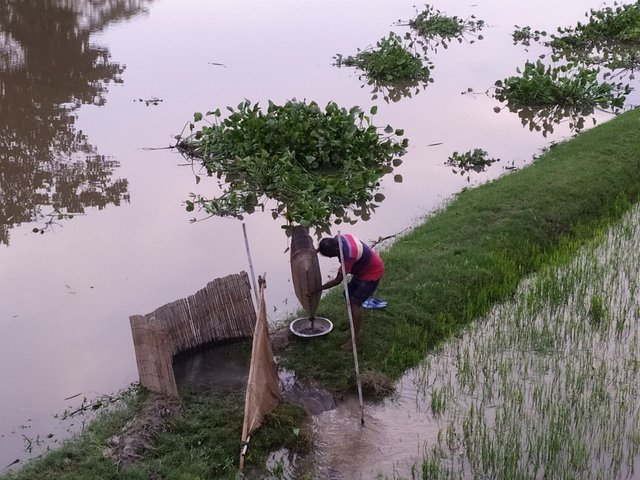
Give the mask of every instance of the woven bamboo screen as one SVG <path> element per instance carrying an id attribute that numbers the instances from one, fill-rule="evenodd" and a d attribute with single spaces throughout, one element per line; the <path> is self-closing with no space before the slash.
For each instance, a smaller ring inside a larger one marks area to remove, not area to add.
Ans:
<path id="1" fill-rule="evenodd" d="M 178 300 L 160 307 L 147 315 L 130 315 L 130 321 L 140 381 L 149 390 L 173 396 L 178 396 L 177 388 L 172 365 L 174 355 L 209 343 L 222 342 L 252 336 L 256 320 L 256 314 L 252 299 L 248 274 L 243 272 L 214 280 L 201 290 L 186 298 Z"/>

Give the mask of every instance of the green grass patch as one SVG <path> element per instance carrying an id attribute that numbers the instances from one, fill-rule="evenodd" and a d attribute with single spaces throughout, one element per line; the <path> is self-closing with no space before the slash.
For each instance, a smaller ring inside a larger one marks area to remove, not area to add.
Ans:
<path id="1" fill-rule="evenodd" d="M 211 392 L 183 391 L 181 395 L 181 410 L 175 417 L 170 418 L 164 429 L 155 436 L 152 446 L 140 460 L 127 467 L 118 467 L 104 455 L 111 437 L 121 434 L 124 426 L 136 416 L 140 416 L 148 397 L 144 394 L 136 396 L 125 408 L 101 414 L 81 435 L 64 443 L 62 447 L 49 453 L 42 458 L 30 462 L 20 470 L 0 477 L 4 480 L 84 480 L 107 479 L 147 480 L 151 479 L 202 480 L 216 478 L 237 478 L 244 407 L 244 396 L 239 394 L 216 394 Z M 283 447 L 295 452 L 305 452 L 313 445 L 310 433 L 303 427 L 305 415 L 301 408 L 283 403 L 266 420 L 265 424 L 252 436 L 246 459 L 245 471 L 263 471 L 269 453 Z"/>
<path id="2" fill-rule="evenodd" d="M 640 195 L 640 135 L 640 110 L 636 109 L 552 148 L 528 167 L 476 188 L 464 191 L 444 209 L 401 238 L 383 256 L 387 270 L 376 295 L 388 301 L 387 309 L 365 312 L 363 334 L 359 343 L 361 369 L 379 372 L 391 378 L 399 378 L 406 369 L 417 364 L 431 348 L 460 331 L 463 326 L 486 313 L 492 305 L 513 296 L 519 281 L 558 257 L 569 258 L 574 246 L 567 252 L 561 248 L 563 238 L 573 238 L 575 245 L 594 236 L 599 227 L 619 217 Z M 355 386 L 351 353 L 339 351 L 339 345 L 347 339 L 347 315 L 341 292 L 333 291 L 322 300 L 318 314 L 333 320 L 337 329 L 330 336 L 310 342 L 295 342 L 284 352 L 283 362 L 303 378 L 313 378 L 338 391 L 352 390 Z"/>

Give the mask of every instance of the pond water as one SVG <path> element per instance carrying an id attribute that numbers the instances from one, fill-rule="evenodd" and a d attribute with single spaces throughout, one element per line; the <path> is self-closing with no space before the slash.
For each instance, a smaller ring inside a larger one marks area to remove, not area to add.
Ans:
<path id="1" fill-rule="evenodd" d="M 214 218 L 191 223 L 183 204 L 190 192 L 215 195 L 218 186 L 208 178 L 196 185 L 194 172 L 176 152 L 168 148 L 195 112 L 234 106 L 243 100 L 280 103 L 293 98 L 379 108 L 374 123 L 403 129 L 411 142 L 403 164 L 394 172 L 403 176 L 402 184 L 386 178 L 380 187 L 386 198 L 371 220 L 348 228 L 367 242 L 395 234 L 412 225 L 464 187 L 499 176 L 507 166 L 525 165 L 541 148 L 572 134 L 565 122 L 546 136 L 527 128 L 515 113 L 492 111 L 499 102 L 487 95 L 460 95 L 470 87 L 482 92 L 543 51 L 540 47 L 513 46 L 510 35 L 515 24 L 550 30 L 576 23 L 587 9 L 601 4 L 594 0 L 515 2 L 492 0 L 476 4 L 460 1 L 433 3 L 442 12 L 463 17 L 473 14 L 487 22 L 482 41 L 455 43 L 432 54 L 434 82 L 418 93 L 396 101 L 372 100 L 371 87 L 352 69 L 331 66 L 336 53 L 353 54 L 392 31 L 404 31 L 393 23 L 414 17 L 413 1 L 298 2 L 279 0 L 267 3 L 222 1 L 132 0 L 39 0 L 31 2 L 0 1 L 0 332 L 0 467 L 37 454 L 82 425 L 80 421 L 62 426 L 53 415 L 77 406 L 80 399 L 120 390 L 138 378 L 128 318 L 193 293 L 214 278 L 249 269 L 240 221 Z M 290 278 L 286 238 L 279 222 L 258 213 L 245 219 L 256 274 L 267 273 L 267 299 L 273 323 L 298 308 Z M 443 164 L 454 151 L 462 152 L 478 147 L 503 160 L 469 181 Z M 337 265 L 322 261 L 323 276 L 334 274 Z M 598 121 L 605 121 L 610 115 L 597 114 Z"/>

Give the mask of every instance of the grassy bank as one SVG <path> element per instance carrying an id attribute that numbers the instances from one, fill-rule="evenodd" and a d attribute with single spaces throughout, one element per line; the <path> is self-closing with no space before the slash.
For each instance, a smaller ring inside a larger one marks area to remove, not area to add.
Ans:
<path id="1" fill-rule="evenodd" d="M 553 148 L 529 167 L 472 190 L 464 191 L 447 207 L 403 237 L 383 254 L 387 272 L 376 295 L 388 301 L 387 309 L 365 312 L 364 332 L 359 343 L 361 369 L 368 379 L 396 379 L 409 367 L 417 365 L 433 346 L 456 334 L 472 320 L 486 314 L 494 303 L 513 297 L 520 280 L 560 256 L 568 260 L 583 241 L 593 238 L 597 231 L 621 216 L 640 195 L 640 110 L 634 110 Z M 235 396 L 218 397 L 185 392 L 181 412 L 167 422 L 167 427 L 156 436 L 156 447 L 129 468 L 117 468 L 102 455 L 109 441 L 146 401 L 140 397 L 131 407 L 94 422 L 80 439 L 70 443 L 3 480 L 60 479 L 196 479 L 233 477 L 238 459 L 243 400 Z M 346 392 L 355 387 L 351 353 L 341 351 L 338 346 L 346 340 L 347 316 L 341 292 L 336 290 L 323 299 L 318 315 L 333 319 L 337 331 L 325 337 L 308 342 L 295 341 L 280 354 L 282 363 L 302 377 L 315 380 L 337 392 Z M 284 404 L 254 436 L 248 466 L 262 466 L 269 451 L 282 446 L 303 450 L 309 439 L 298 429 L 303 420 L 301 411 Z"/>
<path id="2" fill-rule="evenodd" d="M 94 480 L 98 479 L 157 480 L 235 479 L 238 469 L 244 407 L 244 395 L 236 393 L 214 393 L 210 391 L 182 390 L 179 403 L 152 396 L 143 391 L 129 397 L 127 402 L 114 411 L 102 413 L 96 420 L 89 423 L 85 431 L 76 438 L 65 442 L 63 446 L 29 463 L 22 469 L 0 477 L 4 480 Z M 312 445 L 312 438 L 303 427 L 305 416 L 302 408 L 282 403 L 252 438 L 245 462 L 247 472 L 252 472 L 257 476 L 249 478 L 268 478 L 269 473 L 264 467 L 269 453 L 283 447 L 295 452 L 306 452 Z M 114 437 L 129 438 L 123 443 L 132 447 L 130 456 L 118 450 L 112 456 L 109 450 L 114 444 Z M 239 350 L 247 351 L 246 345 L 238 344 Z M 150 418 L 150 409 L 156 418 Z M 158 426 L 158 416 L 163 417 Z M 148 443 L 140 449 L 141 443 Z M 136 458 L 141 453 L 143 458 Z"/>
<path id="3" fill-rule="evenodd" d="M 392 380 L 397 378 L 409 367 L 416 365 L 434 345 L 455 334 L 468 322 L 487 313 L 490 306 L 513 295 L 520 280 L 538 269 L 559 252 L 558 246 L 565 237 L 586 240 L 593 237 L 598 228 L 619 217 L 640 196 L 640 109 L 635 109 L 581 135 L 571 141 L 554 146 L 530 166 L 477 188 L 464 191 L 444 209 L 405 236 L 397 240 L 389 251 L 383 253 L 387 271 L 376 295 L 389 302 L 385 310 L 366 312 L 363 334 L 359 343 L 361 371 L 372 373 L 377 380 L 382 375 Z M 338 333 L 312 342 L 294 342 L 284 354 L 284 363 L 302 377 L 315 379 L 340 392 L 353 389 L 355 385 L 351 352 L 341 352 L 338 347 L 347 337 L 347 316 L 341 292 L 335 291 L 323 299 L 318 315 L 333 319 Z"/>

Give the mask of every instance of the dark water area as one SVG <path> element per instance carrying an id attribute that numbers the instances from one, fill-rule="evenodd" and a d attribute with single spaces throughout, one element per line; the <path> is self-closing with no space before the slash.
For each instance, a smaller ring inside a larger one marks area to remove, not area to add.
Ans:
<path id="1" fill-rule="evenodd" d="M 174 359 L 173 369 L 177 384 L 181 388 L 187 387 L 206 390 L 219 391 L 230 391 L 241 392 L 245 389 L 249 371 L 250 353 L 233 344 L 228 345 L 210 346 L 199 351 L 188 353 Z"/>
<path id="2" fill-rule="evenodd" d="M 596 1 L 538 2 L 436 2 L 435 7 L 450 15 L 475 15 L 486 22 L 482 41 L 454 43 L 431 53 L 433 83 L 397 90 L 367 83 L 354 69 L 333 67 L 335 54 L 352 54 L 400 27 L 394 24 L 417 14 L 413 2 L 343 2 L 301 3 L 288 0 L 260 3 L 159 0 L 39 0 L 24 2 L 0 0 L 0 379 L 0 467 L 32 457 L 82 427 L 82 422 L 64 426 L 53 416 L 78 405 L 79 399 L 118 391 L 138 379 L 128 317 L 192 294 L 212 279 L 249 269 L 240 221 L 185 212 L 184 202 L 191 193 L 215 196 L 220 188 L 170 148 L 195 112 L 235 106 L 246 98 L 265 106 L 269 99 L 279 104 L 293 98 L 345 106 L 378 107 L 375 124 L 404 129 L 411 145 L 396 173 L 403 182 L 385 177 L 380 188 L 386 197 L 369 221 L 344 228 L 368 243 L 401 232 L 444 204 L 454 193 L 526 164 L 542 149 L 573 134 L 565 120 L 543 135 L 512 111 L 493 112 L 498 102 L 489 95 L 460 95 L 470 88 L 482 92 L 543 52 L 542 47 L 513 45 L 510 34 L 516 24 L 549 30 L 575 24 Z M 255 274 L 267 273 L 267 300 L 270 322 L 277 322 L 299 308 L 290 279 L 288 241 L 280 225 L 267 213 L 245 218 Z M 500 161 L 469 177 L 452 172 L 446 161 L 453 152 L 481 148 Z M 322 279 L 335 275 L 337 264 L 321 259 Z M 46 438 L 53 436 L 28 450 L 29 440 Z M 611 115 L 596 111 L 597 122 L 606 121 Z M 628 106 L 638 101 L 635 92 L 628 98 Z"/>
<path id="3" fill-rule="evenodd" d="M 247 347 L 237 344 L 225 344 L 223 345 L 210 345 L 197 351 L 182 354 L 174 360 L 173 369 L 179 388 L 185 388 L 211 392 L 245 392 L 250 366 L 250 353 Z M 323 412 L 334 409 L 338 405 L 338 400 L 333 394 L 316 386 L 299 381 L 292 373 L 284 370 L 279 372 L 279 377 L 282 394 L 285 401 L 302 407 L 308 415 L 317 415 Z M 300 341 L 290 338 L 286 341 Z"/>

